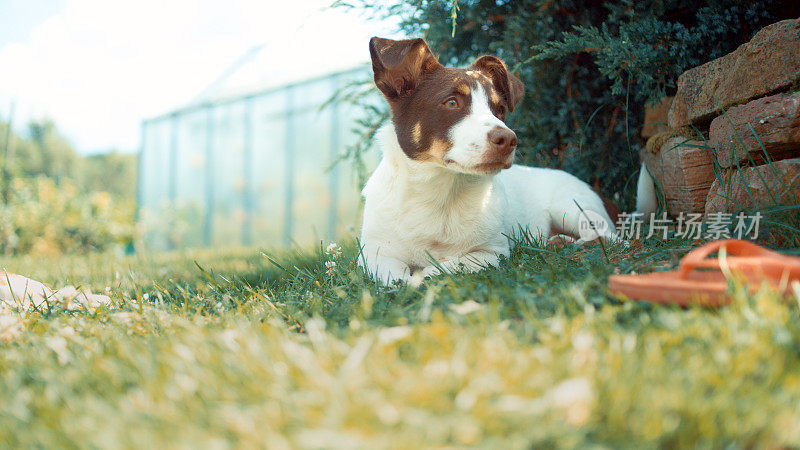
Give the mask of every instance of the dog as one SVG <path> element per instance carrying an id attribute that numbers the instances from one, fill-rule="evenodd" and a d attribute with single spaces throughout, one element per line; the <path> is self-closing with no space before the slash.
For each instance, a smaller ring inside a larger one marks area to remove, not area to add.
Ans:
<path id="1" fill-rule="evenodd" d="M 395 40 L 373 37 L 369 44 L 375 83 L 391 108 L 391 122 L 380 130 L 377 137 L 382 150 L 382 159 L 363 189 L 364 204 L 360 264 L 375 280 L 389 284 L 399 281 L 414 284 L 441 271 L 475 271 L 498 264 L 499 258 L 510 254 L 510 238 L 524 231 L 547 239 L 553 229 L 572 236 L 580 236 L 582 223 L 590 223 L 595 237 L 616 240 L 616 230 L 602 200 L 586 183 L 564 171 L 513 165 L 518 142 L 516 134 L 505 124 L 505 120 L 523 98 L 523 83 L 508 70 L 504 62 L 493 56 L 481 56 L 468 68 L 448 68 L 439 63 L 423 39 Z"/>

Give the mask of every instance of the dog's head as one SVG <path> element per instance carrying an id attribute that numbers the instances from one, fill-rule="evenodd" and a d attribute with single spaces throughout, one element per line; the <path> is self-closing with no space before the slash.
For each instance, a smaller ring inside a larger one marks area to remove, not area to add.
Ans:
<path id="1" fill-rule="evenodd" d="M 512 165 L 517 144 L 517 136 L 504 122 L 506 114 L 510 113 L 522 98 L 524 89 L 520 80 L 509 72 L 502 61 L 492 56 L 483 56 L 466 69 L 446 68 L 439 63 L 423 39 L 393 40 L 374 37 L 369 41 L 375 83 L 389 103 L 398 140 L 404 153 L 412 160 L 433 162 L 458 172 L 478 174 L 493 174 Z"/>

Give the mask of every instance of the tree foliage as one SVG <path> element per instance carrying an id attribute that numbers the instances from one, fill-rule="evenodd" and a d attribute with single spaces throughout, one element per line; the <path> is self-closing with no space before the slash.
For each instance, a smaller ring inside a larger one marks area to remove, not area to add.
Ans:
<path id="1" fill-rule="evenodd" d="M 60 133 L 53 122 L 47 119 L 29 122 L 25 135 L 11 133 L 9 145 L 12 150 L 7 167 L 12 178 L 27 178 L 46 177 L 58 182 L 68 178 L 81 193 L 106 192 L 116 197 L 134 199 L 136 191 L 136 183 L 137 155 L 125 154 L 114 152 L 85 156 L 79 156 L 66 138 Z M 4 136 L 6 125 L 0 121 L 0 136 Z M 0 165 L 5 165 L 3 152 L 0 148 Z"/>
<path id="2" fill-rule="evenodd" d="M 508 120 L 520 138 L 520 163 L 562 168 L 597 186 L 606 196 L 621 198 L 625 207 L 631 208 L 639 151 L 643 143 L 638 136 L 646 103 L 674 93 L 677 78 L 683 71 L 728 53 L 751 38 L 756 31 L 775 21 L 800 15 L 800 5 L 793 0 L 699 0 L 655 1 L 631 0 L 611 2 L 566 0 L 408 0 L 392 6 L 373 0 L 359 0 L 342 5 L 366 9 L 377 17 L 394 17 L 405 35 L 425 37 L 445 65 L 466 65 L 482 54 L 491 53 L 503 59 L 525 84 L 527 92 L 521 105 Z"/>

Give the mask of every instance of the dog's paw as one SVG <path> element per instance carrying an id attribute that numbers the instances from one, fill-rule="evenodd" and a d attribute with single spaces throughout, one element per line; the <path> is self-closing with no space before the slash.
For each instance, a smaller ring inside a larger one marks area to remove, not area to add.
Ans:
<path id="1" fill-rule="evenodd" d="M 415 271 L 409 278 L 408 285 L 412 287 L 419 287 L 423 283 L 425 279 L 437 276 L 441 274 L 440 270 L 435 266 L 431 265 Z"/>
<path id="2" fill-rule="evenodd" d="M 427 278 L 440 275 L 441 271 L 436 267 L 432 265 L 424 268 L 420 271 L 421 275 L 423 278 Z"/>
<path id="3" fill-rule="evenodd" d="M 422 284 L 425 279 L 440 275 L 442 273 L 435 266 L 431 265 L 415 271 L 409 278 L 408 284 L 413 287 L 417 287 Z"/>
<path id="4" fill-rule="evenodd" d="M 407 284 L 411 287 L 415 288 L 420 286 L 423 282 L 425 278 L 422 274 L 422 271 L 418 271 L 411 275 Z"/>
<path id="5" fill-rule="evenodd" d="M 363 265 L 359 263 L 360 266 L 364 267 L 365 272 L 375 281 L 388 287 L 394 286 L 396 284 L 405 284 L 410 282 L 411 278 L 411 269 L 404 263 L 398 260 L 390 258 L 384 258 L 382 259 L 369 261 Z"/>
<path id="6" fill-rule="evenodd" d="M 412 273 L 410 269 L 406 268 L 406 269 L 402 271 L 399 275 L 391 274 L 390 273 L 389 278 L 386 284 L 389 285 L 394 285 L 411 284 L 413 281 Z"/>
<path id="7" fill-rule="evenodd" d="M 577 242 L 575 238 L 565 234 L 556 234 L 548 238 L 547 245 L 549 247 L 556 247 L 556 248 L 564 246 L 571 243 Z"/>

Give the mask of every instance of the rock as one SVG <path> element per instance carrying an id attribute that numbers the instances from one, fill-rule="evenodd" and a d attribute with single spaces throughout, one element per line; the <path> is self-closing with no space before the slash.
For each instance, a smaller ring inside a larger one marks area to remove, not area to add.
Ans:
<path id="1" fill-rule="evenodd" d="M 641 158 L 663 193 L 667 203 L 666 208 L 670 215 L 676 216 L 682 213 L 702 213 L 705 208 L 707 195 L 714 178 L 714 171 L 712 153 L 702 141 L 692 140 L 679 136 L 669 138 L 661 147 L 661 151 L 657 153 L 646 151 L 642 152 Z M 658 139 L 658 135 L 650 139 Z"/>
<path id="2" fill-rule="evenodd" d="M 718 162 L 724 168 L 736 166 L 737 161 L 749 166 L 751 157 L 756 165 L 766 163 L 765 150 L 772 160 L 777 160 L 800 156 L 800 91 L 792 94 L 779 94 L 754 100 L 744 105 L 729 109 L 726 114 L 716 118 L 711 122 L 709 138 L 710 145 L 715 148 Z M 752 125 L 752 131 L 748 125 Z M 754 136 L 753 130 L 758 137 Z"/>
<path id="3" fill-rule="evenodd" d="M 718 114 L 720 107 L 725 108 L 760 97 L 789 89 L 793 85 L 800 82 L 800 18 L 775 23 L 760 30 L 752 39 L 729 54 L 684 72 L 678 79 L 676 95 L 668 115 L 669 126 L 673 128 L 692 123 L 696 124 L 706 122 Z"/>
<path id="4" fill-rule="evenodd" d="M 775 162 L 754 167 L 741 168 L 741 175 L 736 168 L 724 170 L 721 177 L 722 183 L 718 180 L 714 180 L 709 192 L 705 210 L 706 214 L 718 212 L 731 213 L 761 209 L 782 205 L 800 205 L 800 158 L 794 158 Z"/>
<path id="5" fill-rule="evenodd" d="M 651 137 L 657 134 L 668 130 L 667 119 L 668 112 L 672 104 L 673 97 L 666 97 L 652 106 L 648 104 L 645 107 L 645 113 L 644 124 L 641 131 L 641 136 L 646 139 Z"/>

